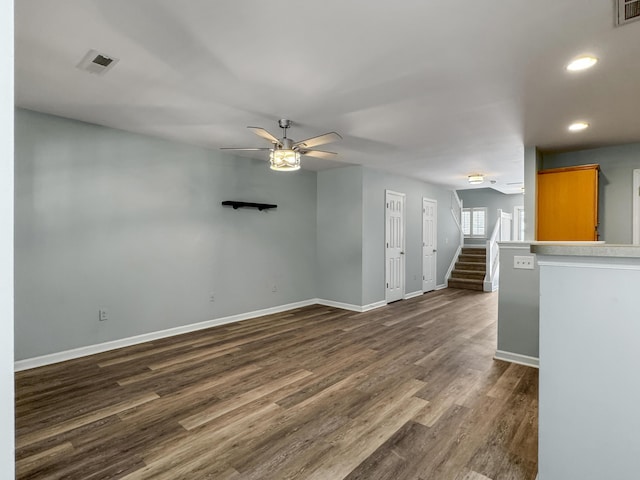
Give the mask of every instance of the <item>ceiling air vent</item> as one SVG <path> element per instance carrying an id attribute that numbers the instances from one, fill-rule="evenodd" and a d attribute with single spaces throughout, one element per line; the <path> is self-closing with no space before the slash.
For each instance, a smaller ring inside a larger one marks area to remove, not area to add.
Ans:
<path id="1" fill-rule="evenodd" d="M 640 0 L 617 0 L 617 16 L 616 18 L 618 26 L 626 24 L 635 21 L 640 20 Z"/>
<path id="2" fill-rule="evenodd" d="M 115 66 L 119 60 L 103 53 L 101 53 L 95 50 L 89 50 L 76 67 L 87 72 L 94 74 L 102 75 Z"/>

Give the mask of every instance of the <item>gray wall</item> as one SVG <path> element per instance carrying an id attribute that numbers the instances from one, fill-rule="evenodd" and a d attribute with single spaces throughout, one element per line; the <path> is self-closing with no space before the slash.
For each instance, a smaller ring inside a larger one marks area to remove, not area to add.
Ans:
<path id="1" fill-rule="evenodd" d="M 13 100 L 13 1 L 2 1 L 0 7 L 3 13 L 0 17 L 0 170 L 0 322 L 0 478 L 9 479 L 14 478 L 14 385 L 13 308 Z"/>
<path id="2" fill-rule="evenodd" d="M 15 347 L 18 360 L 308 299 L 316 297 L 316 173 L 301 171 L 285 175 L 269 170 L 265 162 L 229 156 L 218 152 L 18 109 L 15 118 Z M 277 210 L 261 212 L 247 209 L 234 210 L 219 204 L 224 200 L 241 200 L 279 204 Z M 109 320 L 97 321 L 98 308 L 107 308 Z M 216 296 L 212 304 L 209 299 L 211 292 Z"/>
<path id="3" fill-rule="evenodd" d="M 348 167 L 320 172 L 278 173 L 268 170 L 266 162 L 235 157 L 209 150 L 24 110 L 15 111 L 16 136 L 15 247 L 15 329 L 16 361 L 223 317 L 316 298 L 360 306 L 384 301 L 384 189 L 406 193 L 406 293 L 421 291 L 422 197 L 438 200 L 438 241 L 437 282 L 440 286 L 458 245 L 458 232 L 451 214 L 451 192 L 424 182 L 360 167 Z M 279 204 L 277 210 L 262 212 L 221 207 L 222 200 L 241 200 Z M 108 321 L 98 322 L 98 309 L 107 309 Z"/>
<path id="4" fill-rule="evenodd" d="M 438 201 L 438 229 L 437 284 L 444 285 L 444 277 L 458 246 L 459 234 L 451 213 L 451 191 L 421 181 L 362 167 L 347 167 L 318 172 L 318 298 L 360 306 L 366 306 L 385 300 L 385 266 L 384 262 L 385 214 L 385 190 L 391 190 L 406 194 L 405 242 L 406 252 L 405 293 L 413 293 L 422 290 L 422 262 L 421 257 L 422 235 L 422 197 Z"/>
<path id="5" fill-rule="evenodd" d="M 539 354 L 539 268 L 534 259 L 535 270 L 514 269 L 514 255 L 531 256 L 535 258 L 535 254 L 530 253 L 530 243 L 514 242 L 512 243 L 500 243 L 500 282 L 498 306 L 497 350 L 504 352 L 538 358 Z"/>
<path id="6" fill-rule="evenodd" d="M 459 244 L 459 233 L 451 213 L 451 191 L 414 179 L 365 168 L 363 186 L 364 213 L 363 233 L 363 304 L 367 305 L 385 299 L 385 289 L 384 280 L 385 276 L 384 251 L 385 227 L 385 190 L 387 189 L 406 194 L 405 241 L 406 253 L 405 268 L 405 293 L 412 293 L 422 290 L 422 197 L 438 201 L 437 218 L 437 272 L 436 279 L 437 285 L 443 285 L 446 273 Z"/>
<path id="7" fill-rule="evenodd" d="M 353 305 L 362 305 L 362 250 L 363 246 L 362 213 L 363 206 L 362 195 L 362 167 L 346 167 L 317 172 L 317 274 L 318 298 Z"/>
<path id="8" fill-rule="evenodd" d="M 477 189 L 457 190 L 459 198 L 462 200 L 464 208 L 477 207 L 487 207 L 487 238 L 465 238 L 465 244 L 485 244 L 491 235 L 494 227 L 498 219 L 498 208 L 513 215 L 515 206 L 524 206 L 524 199 L 523 194 L 504 194 L 491 188 L 481 188 Z"/>
<path id="9" fill-rule="evenodd" d="M 599 164 L 601 169 L 600 178 L 600 239 L 609 243 L 632 244 L 632 173 L 634 169 L 640 169 L 640 143 L 555 154 L 544 154 L 542 160 L 542 168 L 547 169 L 588 164 Z"/>

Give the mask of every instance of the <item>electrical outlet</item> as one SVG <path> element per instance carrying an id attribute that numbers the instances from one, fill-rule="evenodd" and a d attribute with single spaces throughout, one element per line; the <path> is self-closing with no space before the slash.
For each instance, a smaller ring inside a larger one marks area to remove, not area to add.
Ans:
<path id="1" fill-rule="evenodd" d="M 278 291 L 277 286 L 278 285 L 274 284 L 272 286 L 272 292 L 275 293 Z"/>
<path id="2" fill-rule="evenodd" d="M 103 321 L 107 321 L 108 319 L 108 313 L 106 309 L 99 309 L 98 314 L 98 320 L 102 322 Z"/>
<path id="3" fill-rule="evenodd" d="M 514 256 L 514 269 L 534 269 L 534 256 Z"/>
<path id="4" fill-rule="evenodd" d="M 215 295 L 214 293 L 210 293 L 209 300 L 209 302 L 214 303 L 215 301 Z"/>

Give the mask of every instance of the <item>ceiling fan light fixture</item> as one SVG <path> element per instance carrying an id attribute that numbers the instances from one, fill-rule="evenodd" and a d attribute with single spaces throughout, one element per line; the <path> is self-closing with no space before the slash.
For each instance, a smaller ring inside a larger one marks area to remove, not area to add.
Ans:
<path id="1" fill-rule="evenodd" d="M 288 149 L 274 149 L 270 151 L 270 169 L 277 171 L 295 171 L 300 169 L 300 153 L 294 150 Z"/>
<path id="2" fill-rule="evenodd" d="M 471 184 L 482 184 L 484 181 L 484 176 L 481 174 L 473 174 L 468 176 L 468 182 Z"/>

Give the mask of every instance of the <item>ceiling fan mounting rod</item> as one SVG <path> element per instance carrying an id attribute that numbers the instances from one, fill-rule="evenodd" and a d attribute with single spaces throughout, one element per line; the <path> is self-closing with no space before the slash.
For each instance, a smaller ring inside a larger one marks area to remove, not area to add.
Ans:
<path id="1" fill-rule="evenodd" d="M 282 128 L 284 130 L 284 134 L 283 138 L 286 139 L 287 137 L 287 129 L 292 125 L 292 121 L 291 121 L 287 119 L 280 119 L 278 123 L 281 129 Z"/>

